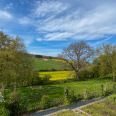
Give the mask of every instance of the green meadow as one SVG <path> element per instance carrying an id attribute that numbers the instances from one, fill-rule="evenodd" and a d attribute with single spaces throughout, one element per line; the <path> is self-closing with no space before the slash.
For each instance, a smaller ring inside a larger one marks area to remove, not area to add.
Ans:
<path id="1" fill-rule="evenodd" d="M 41 61 L 45 58 L 40 59 L 42 58 L 34 58 L 35 63 L 35 67 L 34 68 L 39 70 L 43 70 L 48 69 L 48 70 L 52 69 L 59 70 L 59 68 L 60 68 L 65 65 L 64 64 L 63 62 L 59 62 L 51 59 L 48 59 L 48 61 Z M 68 67 L 68 64 L 67 65 Z"/>
<path id="2" fill-rule="evenodd" d="M 69 91 L 72 89 L 74 89 L 74 94 L 82 94 L 85 88 L 86 90 L 87 88 L 88 92 L 102 91 L 101 90 L 101 84 L 106 85 L 107 85 L 107 88 L 111 88 L 115 82 L 112 81 L 112 78 L 94 78 L 96 79 L 86 80 L 88 81 L 74 82 L 66 83 L 50 85 L 41 85 L 44 88 L 42 89 L 33 89 L 33 91 L 30 87 L 22 88 L 17 88 L 17 91 L 20 91 L 22 95 L 22 101 L 19 103 L 22 105 L 26 103 L 29 98 L 29 100 L 28 104 L 31 104 L 40 102 L 43 95 L 49 95 L 49 96 L 51 100 L 57 98 L 62 98 L 64 95 L 64 88 L 67 87 Z M 14 89 L 6 89 L 6 101 L 9 101 L 10 97 L 10 93 L 12 93 Z M 35 87 L 40 87 L 40 85 L 38 85 L 36 86 L 32 86 Z M 2 105 L 1 107 L 0 105 L 0 110 L 3 109 Z"/>

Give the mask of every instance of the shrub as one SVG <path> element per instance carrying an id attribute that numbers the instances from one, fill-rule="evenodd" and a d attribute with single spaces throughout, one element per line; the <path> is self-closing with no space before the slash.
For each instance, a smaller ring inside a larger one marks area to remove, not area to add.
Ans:
<path id="1" fill-rule="evenodd" d="M 18 115 L 20 110 L 19 103 L 16 101 L 12 102 L 10 101 L 5 103 L 5 108 L 9 110 L 9 114 L 10 116 L 14 116 Z"/>
<path id="2" fill-rule="evenodd" d="M 69 105 L 70 103 L 70 101 L 68 97 L 64 96 L 64 105 Z"/>
<path id="3" fill-rule="evenodd" d="M 0 106 L 5 104 L 3 103 L 5 102 L 3 97 L 0 91 Z"/>
<path id="4" fill-rule="evenodd" d="M 68 97 L 68 98 L 70 102 L 71 103 L 75 101 L 76 99 L 75 95 L 74 94 L 74 89 L 71 89 L 70 92 L 69 96 Z"/>
<path id="5" fill-rule="evenodd" d="M 51 71 L 56 71 L 56 69 L 52 68 Z"/>
<path id="6" fill-rule="evenodd" d="M 87 100 L 89 96 L 88 95 L 88 90 L 86 89 L 85 88 L 83 96 L 85 100 Z"/>
<path id="7" fill-rule="evenodd" d="M 42 109 L 45 109 L 50 107 L 50 97 L 47 95 L 43 95 L 42 100 L 41 98 L 42 105 Z"/>
<path id="8" fill-rule="evenodd" d="M 81 81 L 83 81 L 87 79 L 88 78 L 89 78 L 88 74 L 89 76 L 89 73 L 87 69 L 83 69 L 79 71 L 79 77 Z"/>
<path id="9" fill-rule="evenodd" d="M 116 97 L 116 94 L 112 95 L 107 98 L 112 99 L 115 101 Z"/>
<path id="10" fill-rule="evenodd" d="M 45 84 L 49 84 L 50 78 L 52 78 L 52 76 L 48 74 L 44 75 L 44 77 L 42 79 L 42 83 Z"/>
<path id="11" fill-rule="evenodd" d="M 20 101 L 22 97 L 20 92 L 14 92 L 10 94 L 10 101 L 13 102 L 17 101 L 18 103 Z"/>
<path id="12" fill-rule="evenodd" d="M 10 101 L 5 103 L 5 108 L 9 110 L 10 112 L 9 116 L 10 115 L 11 116 L 15 116 L 19 114 L 20 110 L 21 110 L 19 106 L 21 98 L 21 94 L 18 92 L 14 92 L 10 94 Z"/>

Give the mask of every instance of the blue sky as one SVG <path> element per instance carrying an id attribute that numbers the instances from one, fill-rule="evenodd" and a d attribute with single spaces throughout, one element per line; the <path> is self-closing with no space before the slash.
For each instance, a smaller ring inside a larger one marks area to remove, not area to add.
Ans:
<path id="1" fill-rule="evenodd" d="M 61 54 L 63 47 L 68 47 L 70 43 L 74 42 L 78 42 L 82 40 L 87 42 L 87 43 L 95 48 L 98 46 L 102 45 L 103 42 L 107 44 L 108 43 L 116 44 L 116 0 L 62 0 L 0 0 L 0 28 L 3 28 L 3 32 L 10 35 L 11 36 L 16 37 L 16 34 L 17 35 L 23 39 L 24 39 L 27 51 L 30 53 L 37 54 L 52 56 L 57 56 L 60 52 Z"/>

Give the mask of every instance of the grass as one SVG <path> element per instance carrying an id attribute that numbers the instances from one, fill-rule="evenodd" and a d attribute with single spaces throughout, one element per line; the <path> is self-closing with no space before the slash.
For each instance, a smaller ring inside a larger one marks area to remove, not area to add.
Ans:
<path id="1" fill-rule="evenodd" d="M 112 99 L 108 98 L 102 101 L 100 101 L 96 103 L 89 105 L 83 108 L 80 109 L 94 116 L 116 116 L 116 99 L 115 101 Z"/>
<path id="2" fill-rule="evenodd" d="M 50 59 L 47 61 L 42 61 L 42 59 L 40 58 L 34 58 L 35 64 L 35 69 L 42 70 L 40 69 L 46 70 L 44 69 L 49 69 L 49 70 L 53 68 L 57 70 L 59 70 L 59 68 L 61 68 L 64 64 L 65 63 L 61 62 L 60 63 L 57 61 Z M 67 63 L 67 65 L 68 65 L 68 64 Z"/>
<path id="3" fill-rule="evenodd" d="M 69 110 L 65 111 L 62 111 L 58 113 L 51 115 L 49 116 L 80 116 L 78 115 L 77 115 L 71 111 Z"/>
<path id="4" fill-rule="evenodd" d="M 70 89 L 74 89 L 74 93 L 77 94 L 82 94 L 84 89 L 88 89 L 88 92 L 100 91 L 101 89 L 101 84 L 106 85 L 107 85 L 108 88 L 111 88 L 113 84 L 114 83 L 116 83 L 116 82 L 112 82 L 112 78 L 100 78 L 102 79 L 98 78 L 99 79 L 95 78 L 97 79 L 86 80 L 88 81 L 75 82 L 65 83 L 53 85 L 42 85 L 43 89 L 36 89 L 32 90 L 30 87 L 22 88 L 17 88 L 17 90 L 21 92 L 23 100 L 22 98 L 22 100 L 20 104 L 21 104 L 21 105 L 26 103 L 29 98 L 30 100 L 28 104 L 31 104 L 40 102 L 43 95 L 49 95 L 51 100 L 57 98 L 62 98 L 64 95 L 64 88 L 67 87 L 70 91 Z M 6 89 L 6 101 L 9 101 L 10 93 L 13 92 L 13 89 Z M 2 105 L 1 107 L 0 105 L 0 110 L 3 109 Z M 33 87 L 39 87 L 40 85 L 36 86 Z M 2 93 L 3 95 L 3 92 Z"/>

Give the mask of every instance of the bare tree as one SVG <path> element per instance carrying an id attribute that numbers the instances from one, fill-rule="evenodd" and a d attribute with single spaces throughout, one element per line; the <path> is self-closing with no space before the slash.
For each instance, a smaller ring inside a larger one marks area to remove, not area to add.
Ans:
<path id="1" fill-rule="evenodd" d="M 91 58 L 91 57 L 94 53 L 94 52 L 93 48 L 86 43 L 87 42 L 82 41 L 80 41 L 82 42 L 72 43 L 66 48 L 64 48 L 61 54 L 58 54 L 58 57 L 62 59 L 68 63 L 69 65 L 70 63 L 71 68 L 75 71 L 77 78 L 78 82 L 79 81 L 79 77 L 78 74 L 80 69 L 84 67 L 88 66 L 89 62 L 89 61 Z M 75 61 L 73 62 L 70 61 Z"/>

